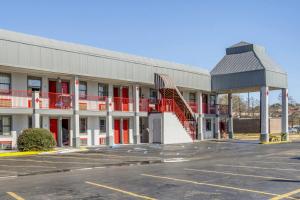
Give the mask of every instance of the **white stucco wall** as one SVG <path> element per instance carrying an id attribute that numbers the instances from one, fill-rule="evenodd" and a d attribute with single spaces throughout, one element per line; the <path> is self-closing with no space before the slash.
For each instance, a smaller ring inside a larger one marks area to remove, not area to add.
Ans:
<path id="1" fill-rule="evenodd" d="M 161 143 L 164 144 L 188 143 L 193 142 L 192 138 L 190 136 L 179 121 L 176 116 L 172 113 L 164 112 L 166 113 L 162 113 L 152 114 L 149 117 L 149 143 L 153 143 L 153 136 L 155 128 L 153 122 L 153 120 L 157 119 L 161 119 L 162 121 L 162 127 L 161 125 L 162 133 L 162 139 Z"/>
<path id="2" fill-rule="evenodd" d="M 186 131 L 175 115 L 176 114 L 166 112 L 164 113 L 163 114 L 163 131 L 164 129 L 163 136 L 163 143 L 166 144 L 185 143 L 193 142 L 192 138 L 190 136 Z"/>
<path id="3" fill-rule="evenodd" d="M 13 115 L 12 118 L 12 131 L 16 131 L 18 135 L 19 134 L 20 134 L 22 130 L 26 129 L 27 127 L 28 129 L 28 115 Z"/>

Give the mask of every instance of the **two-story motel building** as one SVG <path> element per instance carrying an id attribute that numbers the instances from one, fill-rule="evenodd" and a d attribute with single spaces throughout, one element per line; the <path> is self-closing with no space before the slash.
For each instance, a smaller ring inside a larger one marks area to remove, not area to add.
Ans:
<path id="1" fill-rule="evenodd" d="M 261 91 L 261 137 L 262 141 L 268 141 L 268 96 L 270 90 L 282 89 L 282 132 L 287 134 L 287 106 L 287 75 L 265 52 L 264 48 L 249 43 L 241 42 L 226 49 L 226 54 L 211 72 L 202 69 L 174 63 L 141 57 L 75 44 L 58 41 L 4 30 L 0 30 L 0 142 L 2 146 L 9 145 L 15 147 L 17 136 L 27 127 L 44 128 L 49 129 L 55 138 L 58 146 L 83 146 L 148 143 L 161 143 L 165 144 L 191 142 L 195 140 L 220 139 L 223 132 L 229 133 L 229 137 L 233 138 L 232 109 L 231 94 L 249 91 Z M 228 105 L 218 105 L 218 94 L 228 94 Z"/>

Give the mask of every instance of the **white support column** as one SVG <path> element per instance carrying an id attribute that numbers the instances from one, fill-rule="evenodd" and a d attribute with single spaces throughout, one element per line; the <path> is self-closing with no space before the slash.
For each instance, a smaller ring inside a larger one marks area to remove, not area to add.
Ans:
<path id="1" fill-rule="evenodd" d="M 260 107 L 261 105 L 260 112 L 260 120 L 261 134 L 260 138 L 261 142 L 269 142 L 269 108 L 268 104 L 269 100 L 269 88 L 265 86 L 260 88 L 260 102 L 261 100 Z"/>
<path id="2" fill-rule="evenodd" d="M 17 147 L 17 132 L 15 131 L 11 131 L 12 141 L 12 145 L 11 143 L 12 149 L 16 149 Z"/>
<path id="3" fill-rule="evenodd" d="M 73 118 L 72 116 L 73 122 L 73 139 L 72 143 L 73 147 L 78 148 L 80 147 L 80 143 L 79 124 L 79 80 L 78 76 L 76 76 L 74 77 L 73 86 L 73 94 L 74 92 L 73 101 Z"/>
<path id="4" fill-rule="evenodd" d="M 286 134 L 286 141 L 290 140 L 289 139 L 288 122 L 288 89 L 282 89 L 282 114 L 281 118 L 282 132 L 284 134 Z"/>
<path id="5" fill-rule="evenodd" d="M 113 96 L 113 86 L 114 85 L 110 84 L 108 86 L 108 95 L 106 104 L 107 110 L 106 124 L 107 128 L 106 143 L 107 145 L 112 146 L 114 143 L 114 137 L 113 122 L 112 113 L 111 115 L 113 108 L 113 104 L 112 100 Z"/>
<path id="6" fill-rule="evenodd" d="M 134 136 L 134 144 L 139 144 L 140 142 L 140 128 L 139 123 L 140 125 L 139 109 L 139 105 L 140 101 L 139 94 L 140 90 L 139 89 L 139 85 L 134 85 L 133 88 L 133 92 L 134 108 L 134 114 L 135 112 L 134 119 L 134 125 L 133 130 Z"/>
<path id="7" fill-rule="evenodd" d="M 92 131 L 93 130 L 89 129 L 87 131 L 87 146 L 92 146 Z"/>
<path id="8" fill-rule="evenodd" d="M 39 107 L 40 109 L 40 104 L 39 91 L 34 91 L 32 94 L 32 106 L 33 110 L 32 121 L 32 127 L 35 128 L 40 128 L 40 114 L 38 112 Z"/>
<path id="9" fill-rule="evenodd" d="M 233 123 L 232 108 L 232 95 L 230 92 L 228 95 L 228 117 L 229 115 L 228 124 L 229 139 L 233 139 L 234 138 Z"/>
<path id="10" fill-rule="evenodd" d="M 63 117 L 59 116 L 58 121 L 58 136 L 57 134 L 58 138 L 58 146 L 61 147 L 63 146 L 63 138 L 62 134 L 63 136 L 62 123 L 62 118 Z"/>
<path id="11" fill-rule="evenodd" d="M 94 129 L 93 134 L 93 144 L 94 146 L 98 146 L 99 144 L 99 132 L 101 131 Z"/>
<path id="12" fill-rule="evenodd" d="M 215 97 L 216 97 L 215 102 L 216 100 L 215 111 L 216 109 L 215 113 L 216 111 L 215 124 L 215 131 L 214 129 L 215 133 L 216 139 L 219 139 L 217 140 L 221 139 L 220 130 L 220 118 L 219 107 L 218 102 L 219 104 L 218 98 L 218 94 L 216 94 Z"/>
<path id="13" fill-rule="evenodd" d="M 197 92 L 196 96 L 197 100 L 197 107 L 198 117 L 197 121 L 198 127 L 198 140 L 202 141 L 204 140 L 203 129 L 203 116 L 202 99 L 202 92 L 198 91 L 200 92 Z"/>

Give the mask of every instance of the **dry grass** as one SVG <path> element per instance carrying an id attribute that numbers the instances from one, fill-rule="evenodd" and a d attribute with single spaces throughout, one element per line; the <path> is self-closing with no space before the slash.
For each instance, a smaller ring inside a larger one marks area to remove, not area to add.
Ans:
<path id="1" fill-rule="evenodd" d="M 260 134 L 258 133 L 236 133 L 234 134 L 235 138 L 235 139 L 242 140 L 259 140 L 259 138 Z M 300 141 L 300 134 L 289 134 L 290 141 Z M 280 136 L 280 133 L 275 133 L 271 135 Z"/>

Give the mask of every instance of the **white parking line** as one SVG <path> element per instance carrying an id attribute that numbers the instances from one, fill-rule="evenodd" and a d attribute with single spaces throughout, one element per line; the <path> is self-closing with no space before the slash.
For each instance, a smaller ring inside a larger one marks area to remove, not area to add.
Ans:
<path id="1" fill-rule="evenodd" d="M 268 161 L 248 161 L 251 162 L 261 163 L 272 164 L 280 164 L 295 165 L 300 165 L 300 163 L 286 162 L 282 162 Z"/>
<path id="2" fill-rule="evenodd" d="M 19 168 L 26 168 L 24 167 L 29 168 L 57 168 L 55 167 L 48 166 L 34 165 L 27 165 L 29 166 L 24 165 L 20 166 L 21 165 L 0 165 L 0 167 L 4 167 Z"/>
<path id="3" fill-rule="evenodd" d="M 253 175 L 247 174 L 240 174 L 228 172 L 216 171 L 207 170 L 195 169 L 190 168 L 186 168 L 183 170 L 190 171 L 195 171 L 207 173 L 212 173 L 228 175 L 235 176 L 251 177 L 256 178 L 269 179 L 282 180 L 289 181 L 293 181 L 293 179 L 289 179 L 276 177 L 264 176 Z"/>
<path id="4" fill-rule="evenodd" d="M 215 166 L 228 167 L 241 168 L 245 168 L 260 169 L 272 170 L 287 171 L 300 171 L 300 169 L 284 168 L 273 168 L 263 167 L 253 166 L 237 165 L 230 165 L 222 164 L 218 164 Z"/>
<path id="5" fill-rule="evenodd" d="M 45 163 L 49 163 L 58 164 L 56 163 L 64 164 L 62 163 L 69 164 L 80 164 L 85 165 L 90 164 L 88 165 L 93 164 L 97 164 L 97 162 L 93 163 L 82 162 L 64 161 L 66 162 L 58 161 L 52 161 L 42 160 L 26 159 L 14 159 L 10 158 L 8 159 L 0 159 L 0 160 L 9 161 L 25 162 L 30 162 Z"/>
<path id="6" fill-rule="evenodd" d="M 162 176 L 147 174 L 141 174 L 141 176 L 151 177 L 151 178 L 168 180 L 173 181 L 186 183 L 198 185 L 208 186 L 218 188 L 233 190 L 244 192 L 256 193 L 257 194 L 273 196 L 278 196 L 278 194 L 271 193 L 269 192 L 254 190 L 242 188 L 230 186 L 217 184 L 213 184 L 204 182 L 199 182 L 191 180 L 175 178 L 171 177 Z M 294 199 L 293 197 L 292 199 Z"/>

